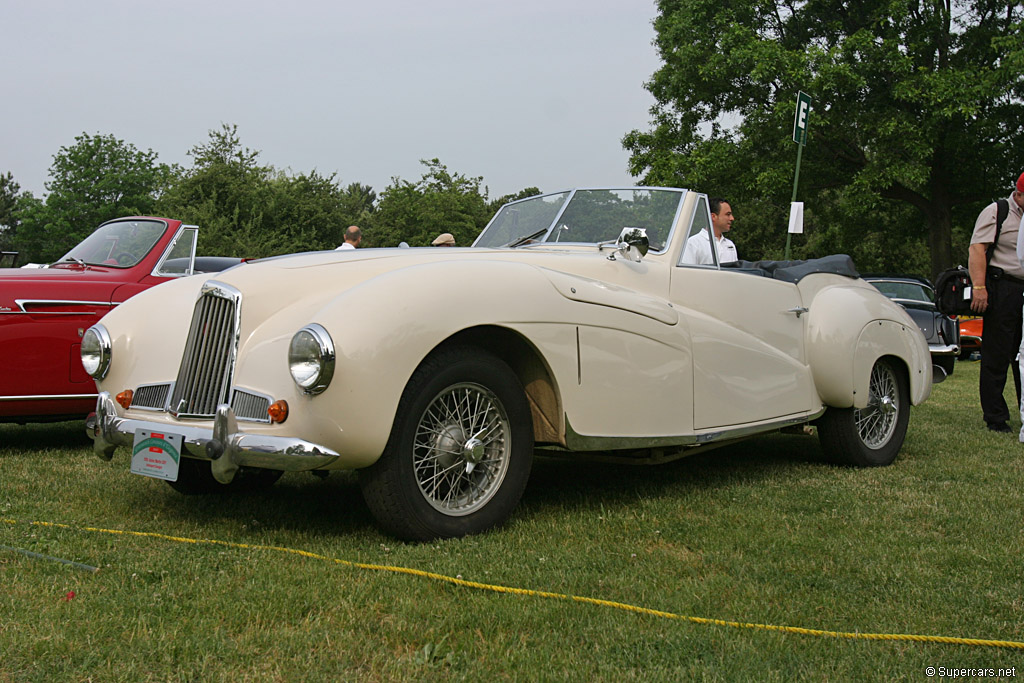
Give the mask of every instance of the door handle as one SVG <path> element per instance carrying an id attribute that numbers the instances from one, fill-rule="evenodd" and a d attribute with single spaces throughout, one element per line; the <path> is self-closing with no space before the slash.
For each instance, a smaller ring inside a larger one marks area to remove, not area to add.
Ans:
<path id="1" fill-rule="evenodd" d="M 787 310 L 788 313 L 795 313 L 798 319 L 803 313 L 807 313 L 809 310 L 808 308 L 800 306 L 794 307 Z"/>

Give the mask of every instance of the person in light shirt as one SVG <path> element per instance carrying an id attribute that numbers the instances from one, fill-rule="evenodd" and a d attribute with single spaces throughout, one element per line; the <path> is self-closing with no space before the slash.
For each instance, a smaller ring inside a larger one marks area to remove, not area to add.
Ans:
<path id="1" fill-rule="evenodd" d="M 358 247 L 361 241 L 362 234 L 361 230 L 358 226 L 352 225 L 347 228 L 344 235 L 344 242 L 334 250 L 339 250 L 354 249 Z"/>
<path id="2" fill-rule="evenodd" d="M 730 204 L 727 200 L 720 198 L 712 198 L 709 202 L 712 229 L 714 233 L 719 263 L 726 263 L 738 261 L 737 251 L 734 243 L 724 235 L 731 229 L 734 218 Z M 698 234 L 691 236 L 688 240 L 683 254 L 682 263 L 690 265 L 711 265 L 715 263 L 711 248 L 711 241 L 707 230 L 702 230 Z"/>

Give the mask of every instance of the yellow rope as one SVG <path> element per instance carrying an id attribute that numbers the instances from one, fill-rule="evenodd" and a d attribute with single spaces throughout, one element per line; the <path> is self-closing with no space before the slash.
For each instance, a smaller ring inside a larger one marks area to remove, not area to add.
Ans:
<path id="1" fill-rule="evenodd" d="M 463 587 L 524 596 L 571 601 L 618 609 L 656 617 L 686 621 L 691 623 L 835 638 L 894 641 L 905 641 L 1024 649 L 1024 642 L 1001 640 L 907 634 L 845 632 L 768 624 L 750 623 L 684 615 L 608 600 L 514 587 L 481 583 L 435 573 L 404 567 L 362 563 L 328 557 L 307 551 L 277 546 L 255 545 L 211 539 L 195 539 L 157 533 L 75 526 L 61 523 L 33 521 L 30 525 L 126 536 L 145 537 L 197 545 L 217 545 L 232 548 L 286 553 L 354 568 L 402 574 L 435 580 Z M 12 525 L 21 523 L 15 520 L 0 518 L 0 522 Z"/>

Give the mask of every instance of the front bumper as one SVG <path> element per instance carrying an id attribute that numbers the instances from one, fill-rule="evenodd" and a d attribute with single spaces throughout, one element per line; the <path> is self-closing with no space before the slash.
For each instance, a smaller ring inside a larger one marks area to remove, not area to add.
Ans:
<path id="1" fill-rule="evenodd" d="M 212 430 L 183 424 L 170 427 L 166 424 L 125 418 L 118 415 L 116 405 L 108 392 L 100 392 L 97 399 L 95 417 L 87 423 L 87 435 L 92 438 L 95 455 L 109 461 L 118 446 L 132 447 L 137 429 L 182 434 L 185 448 L 192 457 L 210 460 L 212 473 L 217 480 L 225 484 L 230 483 L 240 467 L 253 467 L 286 471 L 305 471 L 319 469 L 335 463 L 340 457 L 338 453 L 326 447 L 298 438 L 244 433 L 239 431 L 234 414 L 228 404 L 218 405 Z"/>

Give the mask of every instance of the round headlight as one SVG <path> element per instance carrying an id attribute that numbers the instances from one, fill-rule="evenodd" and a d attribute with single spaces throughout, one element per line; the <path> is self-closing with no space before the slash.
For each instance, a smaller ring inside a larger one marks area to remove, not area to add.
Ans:
<path id="1" fill-rule="evenodd" d="M 83 367 L 89 375 L 96 379 L 102 379 L 106 374 L 110 364 L 112 346 L 109 334 L 101 324 L 96 324 L 88 329 L 83 335 L 80 350 Z"/>
<path id="2" fill-rule="evenodd" d="M 289 370 L 295 382 L 306 394 L 318 394 L 327 388 L 333 376 L 335 363 L 335 350 L 330 336 L 322 326 L 314 323 L 303 328 L 293 336 L 289 347 L 288 358 Z"/>

